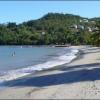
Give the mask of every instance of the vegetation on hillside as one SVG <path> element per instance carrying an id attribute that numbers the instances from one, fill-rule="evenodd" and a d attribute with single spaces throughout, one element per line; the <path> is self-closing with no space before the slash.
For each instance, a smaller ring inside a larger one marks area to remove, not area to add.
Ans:
<path id="1" fill-rule="evenodd" d="M 91 45 L 91 44 L 100 46 L 100 24 L 99 20 L 93 19 L 84 18 L 76 15 L 68 14 L 50 13 L 48 13 L 48 14 L 39 19 L 35 20 L 31 20 L 17 25 L 16 23 L 10 23 L 12 22 L 5 24 L 0 24 L 0 45 L 6 45 L 4 44 L 15 45 L 41 45 L 58 44 L 70 44 L 75 45 L 84 44 Z"/>

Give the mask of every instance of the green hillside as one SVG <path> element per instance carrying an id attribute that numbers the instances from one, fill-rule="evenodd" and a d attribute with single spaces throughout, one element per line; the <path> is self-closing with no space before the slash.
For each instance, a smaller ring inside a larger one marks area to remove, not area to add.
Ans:
<path id="1" fill-rule="evenodd" d="M 96 32 L 95 29 L 96 25 L 96 21 L 92 19 L 84 18 L 77 15 L 68 14 L 52 13 L 48 13 L 41 18 L 36 20 L 32 20 L 25 22 L 22 23 L 17 25 L 16 23 L 11 23 L 11 22 L 7 24 L 0 24 L 0 43 L 1 45 L 5 44 L 14 45 L 42 45 L 47 44 L 45 45 L 54 44 L 70 44 L 74 45 L 83 44 L 93 44 L 93 37 L 92 35 Z"/>

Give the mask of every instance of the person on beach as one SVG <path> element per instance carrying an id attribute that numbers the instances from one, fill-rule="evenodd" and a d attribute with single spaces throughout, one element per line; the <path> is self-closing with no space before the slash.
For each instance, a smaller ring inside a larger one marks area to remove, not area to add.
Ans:
<path id="1" fill-rule="evenodd" d="M 13 52 L 12 56 L 15 56 L 15 50 L 14 53 Z"/>

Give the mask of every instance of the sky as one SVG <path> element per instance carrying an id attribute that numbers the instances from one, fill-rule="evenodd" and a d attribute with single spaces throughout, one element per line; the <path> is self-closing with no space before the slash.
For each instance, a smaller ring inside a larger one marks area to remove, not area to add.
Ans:
<path id="1" fill-rule="evenodd" d="M 40 18 L 46 14 L 50 12 L 65 13 L 73 14 L 82 16 L 83 17 L 93 18 L 94 17 L 100 17 L 100 1 L 0 1 L 0 23 L 14 22 L 19 23 L 30 20 L 32 20 Z"/>

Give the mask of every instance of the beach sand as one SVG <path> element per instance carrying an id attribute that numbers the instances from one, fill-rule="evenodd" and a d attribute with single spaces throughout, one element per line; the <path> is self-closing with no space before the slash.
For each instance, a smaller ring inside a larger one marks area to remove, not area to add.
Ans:
<path id="1" fill-rule="evenodd" d="M 100 100 L 100 48 L 96 47 L 84 48 L 84 46 L 75 46 L 75 48 L 77 48 L 81 50 L 82 52 L 81 56 L 79 57 L 75 60 L 68 64 L 63 65 L 58 67 L 53 68 L 55 69 L 50 69 L 45 71 L 39 72 L 34 75 L 30 75 L 26 77 L 7 82 L 8 85 L 10 86 L 2 90 L 0 90 L 0 99 L 97 99 L 99 98 Z"/>

